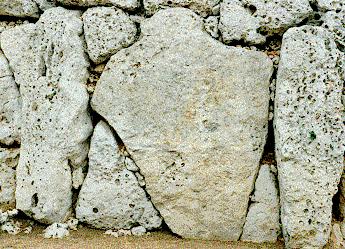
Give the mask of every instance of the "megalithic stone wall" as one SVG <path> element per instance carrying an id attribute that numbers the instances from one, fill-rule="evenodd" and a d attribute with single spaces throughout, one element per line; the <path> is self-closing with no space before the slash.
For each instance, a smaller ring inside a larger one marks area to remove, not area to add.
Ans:
<path id="1" fill-rule="evenodd" d="M 328 243 L 341 244 L 345 212 L 344 147 L 345 5 L 342 0 L 294 0 L 288 1 L 230 0 L 4 0 L 0 2 L 0 210 L 0 223 L 4 223 L 14 214 L 13 207 L 42 223 L 66 222 L 66 224 L 55 224 L 47 230 L 47 238 L 57 229 L 75 225 L 76 220 L 98 229 L 113 229 L 114 234 L 141 234 L 151 230 L 167 229 L 184 238 L 219 240 L 239 240 L 260 243 L 284 239 L 287 248 L 321 248 Z"/>

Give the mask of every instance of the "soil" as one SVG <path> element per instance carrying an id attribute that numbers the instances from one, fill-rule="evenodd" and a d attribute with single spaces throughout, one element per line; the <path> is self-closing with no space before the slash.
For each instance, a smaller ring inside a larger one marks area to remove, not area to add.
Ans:
<path id="1" fill-rule="evenodd" d="M 231 248 L 238 249 L 258 249 L 262 248 L 273 249 L 284 249 L 283 242 L 259 244 L 240 242 L 216 241 L 204 241 L 198 240 L 182 239 L 166 231 L 153 232 L 148 235 L 137 237 L 131 236 L 116 238 L 109 235 L 105 235 L 103 230 L 97 230 L 85 227 L 80 228 L 76 231 L 71 231 L 69 236 L 62 239 L 44 239 L 42 235 L 44 227 L 35 225 L 33 231 L 29 234 L 20 233 L 16 235 L 10 235 L 0 231 L 0 248 L 4 248 L 8 249 L 13 248 L 33 248 L 37 249 L 64 248 L 93 248 L 91 249 L 102 248 L 145 249 L 175 249 L 179 248 L 188 249 L 208 249 L 212 248 L 227 249 Z"/>

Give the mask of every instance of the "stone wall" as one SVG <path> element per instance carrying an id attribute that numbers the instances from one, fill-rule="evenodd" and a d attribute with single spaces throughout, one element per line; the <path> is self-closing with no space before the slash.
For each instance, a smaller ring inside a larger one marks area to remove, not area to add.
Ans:
<path id="1" fill-rule="evenodd" d="M 1 0 L 0 5 L 0 207 L 0 223 L 6 224 L 14 207 L 31 219 L 50 225 L 53 230 L 73 227 L 78 221 L 99 229 L 111 229 L 117 234 L 140 234 L 165 227 L 181 237 L 216 240 L 239 240 L 255 242 L 274 242 L 282 235 L 287 248 L 322 248 L 329 240 L 342 246 L 341 230 L 345 230 L 345 201 L 344 157 L 345 5 L 342 0 L 171 0 Z"/>

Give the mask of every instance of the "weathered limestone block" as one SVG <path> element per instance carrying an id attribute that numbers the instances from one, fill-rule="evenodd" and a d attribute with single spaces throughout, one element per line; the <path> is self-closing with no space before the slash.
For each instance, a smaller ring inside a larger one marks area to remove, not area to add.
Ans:
<path id="1" fill-rule="evenodd" d="M 14 149 L 0 148 L 0 210 L 4 211 L 9 210 L 15 208 L 15 170 L 17 166 L 19 157 L 19 149 Z"/>
<path id="2" fill-rule="evenodd" d="M 6 16 L 27 17 L 35 17 L 35 18 L 39 17 L 39 9 L 35 1 L 31 0 L 1 0 L 0 3 L 0 16 L 2 15 Z"/>
<path id="3" fill-rule="evenodd" d="M 110 58 L 110 56 L 114 54 L 123 48 L 130 46 L 135 40 L 137 29 L 135 24 L 126 13 L 119 9 L 107 7 L 96 7 L 87 10 L 83 15 L 84 29 L 88 52 L 91 60 L 97 64 L 101 63 Z"/>
<path id="4" fill-rule="evenodd" d="M 207 18 L 206 18 L 204 22 L 205 24 L 205 30 L 213 37 L 217 39 L 219 36 L 219 31 L 218 27 L 219 21 L 219 17 L 217 16 L 211 16 Z"/>
<path id="5" fill-rule="evenodd" d="M 181 8 L 172 8 L 159 12 L 141 24 L 142 38 L 130 47 L 120 51 L 111 58 L 106 67 L 96 88 L 92 102 L 93 108 L 106 119 L 116 130 L 145 178 L 147 191 L 152 201 L 172 231 L 184 237 L 203 238 L 210 239 L 237 240 L 241 234 L 245 219 L 250 194 L 253 188 L 267 131 L 269 92 L 269 81 L 272 71 L 272 63 L 263 53 L 225 46 L 211 37 L 204 30 L 202 19 L 190 10 Z"/>
<path id="6" fill-rule="evenodd" d="M 57 0 L 57 2 L 58 2 L 65 5 L 74 6 L 83 6 L 87 7 L 105 5 L 113 5 L 117 7 L 129 10 L 134 10 L 140 7 L 140 1 L 138 0 Z"/>
<path id="7" fill-rule="evenodd" d="M 280 232 L 279 211 L 279 201 L 278 190 L 276 184 L 276 180 L 274 174 L 271 172 L 270 165 L 262 165 L 260 169 L 258 177 L 255 183 L 255 190 L 254 194 L 251 198 L 252 203 L 249 208 L 241 239 L 244 241 L 250 241 L 258 243 L 267 242 L 276 242 L 278 236 Z"/>
<path id="8" fill-rule="evenodd" d="M 342 113 L 343 109 L 341 98 L 344 79 L 341 74 L 343 60 L 330 33 L 320 27 L 305 26 L 289 29 L 284 35 L 277 78 L 275 104 L 275 124 L 276 152 L 278 167 L 281 202 L 281 216 L 284 237 L 288 248 L 322 248 L 326 243 L 330 234 L 332 210 L 332 198 L 336 191 L 343 168 L 344 136 L 344 128 L 342 122 Z"/>
<path id="9" fill-rule="evenodd" d="M 1 45 L 14 73 L 16 83 L 20 85 L 20 90 L 22 101 L 21 154 L 17 171 L 16 202 L 17 208 L 36 219 L 45 223 L 61 222 L 69 215 L 72 199 L 72 171 L 86 164 L 88 149 L 87 139 L 91 133 L 92 129 L 91 120 L 87 111 L 88 101 L 88 96 L 85 85 L 88 75 L 87 70 L 88 64 L 83 50 L 82 33 L 82 22 L 80 18 L 80 12 L 68 10 L 59 7 L 46 10 L 37 23 L 19 26 L 5 31 L 1 34 Z"/>
<path id="10" fill-rule="evenodd" d="M 216 14 L 214 13 L 217 9 L 217 6 L 220 2 L 220 0 L 143 0 L 144 6 L 145 9 L 148 15 L 152 15 L 154 14 L 161 9 L 173 7 L 183 7 L 188 8 L 205 17 L 211 14 Z"/>
<path id="11" fill-rule="evenodd" d="M 291 27 L 308 17 L 313 10 L 309 4 L 309 0 L 283 0 L 279 1 L 255 0 L 225 0 L 221 3 L 220 18 L 220 29 L 225 43 L 242 40 L 252 44 L 259 44 L 265 42 L 265 35 L 281 34 Z"/>
<path id="12" fill-rule="evenodd" d="M 9 145 L 15 143 L 20 144 L 20 136 L 19 132 L 20 128 L 21 104 L 21 98 L 16 84 L 13 78 L 13 75 L 9 67 L 8 61 L 0 49 L 0 144 Z"/>
<path id="13" fill-rule="evenodd" d="M 126 158 L 117 144 L 114 135 L 109 127 L 105 122 L 101 121 L 96 127 L 92 136 L 89 157 L 89 170 L 79 195 L 76 210 L 76 215 L 79 220 L 97 228 L 112 229 L 130 229 L 138 224 L 148 229 L 151 229 L 160 227 L 162 220 L 154 207 L 146 195 L 145 191 L 139 184 L 134 172 L 127 169 L 126 164 Z"/>
<path id="14" fill-rule="evenodd" d="M 55 0 L 34 0 L 39 8 L 40 10 L 44 11 L 50 8 L 55 7 Z"/>

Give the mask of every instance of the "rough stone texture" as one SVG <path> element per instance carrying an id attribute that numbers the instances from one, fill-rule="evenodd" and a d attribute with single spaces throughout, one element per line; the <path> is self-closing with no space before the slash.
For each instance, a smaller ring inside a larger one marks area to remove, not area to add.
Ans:
<path id="1" fill-rule="evenodd" d="M 82 24 L 79 11 L 70 11 L 60 7 L 46 10 L 37 23 L 19 26 L 5 31 L 1 34 L 1 45 L 14 73 L 16 83 L 20 85 L 20 90 L 23 104 L 22 109 L 22 121 L 21 154 L 17 171 L 16 202 L 17 208 L 41 222 L 50 223 L 63 221 L 69 214 L 72 200 L 72 181 L 71 171 L 81 166 L 85 165 L 88 149 L 87 139 L 92 132 L 92 124 L 87 110 L 88 102 L 88 95 L 84 84 L 88 78 L 87 69 L 88 65 L 83 50 L 82 35 Z"/>
<path id="2" fill-rule="evenodd" d="M 256 0 L 225 0 L 221 3 L 220 18 L 220 29 L 225 43 L 242 40 L 252 44 L 259 44 L 265 42 L 265 35 L 281 34 L 291 27 L 308 17 L 313 10 L 310 6 L 308 0 L 284 0 L 278 1 Z"/>
<path id="3" fill-rule="evenodd" d="M 173 7 L 183 7 L 188 8 L 205 17 L 215 12 L 220 1 L 221 0 L 143 0 L 145 10 L 148 15 L 152 15 L 161 9 Z"/>
<path id="4" fill-rule="evenodd" d="M 342 111 L 341 94 L 344 80 L 341 76 L 341 53 L 337 50 L 335 42 L 330 38 L 330 34 L 321 27 L 304 26 L 299 28 L 291 28 L 284 35 L 277 78 L 275 104 L 275 122 L 276 154 L 278 167 L 281 204 L 281 217 L 283 228 L 283 232 L 287 247 L 294 248 L 320 248 L 326 244 L 330 233 L 332 212 L 332 197 L 336 193 L 343 167 L 344 137 L 344 128 L 342 122 Z"/>
<path id="5" fill-rule="evenodd" d="M 0 210 L 4 211 L 15 208 L 15 170 L 17 166 L 19 157 L 19 149 L 10 149 L 0 148 Z"/>
<path id="6" fill-rule="evenodd" d="M 39 10 L 34 0 L 1 0 L 0 3 L 0 16 L 2 15 L 6 16 L 27 17 L 35 17 L 35 18 L 39 17 Z"/>
<path id="7" fill-rule="evenodd" d="M 254 178 L 257 173 L 267 130 L 269 91 L 269 81 L 272 71 L 272 63 L 263 53 L 237 48 L 228 47 L 215 40 L 205 32 L 201 18 L 191 11 L 183 8 L 174 8 L 161 11 L 141 24 L 142 38 L 129 48 L 121 50 L 110 59 L 96 88 L 92 102 L 93 108 L 100 114 L 116 129 L 145 178 L 147 189 L 152 201 L 172 231 L 184 237 L 233 240 L 237 240 L 241 234 L 245 219 L 250 194 L 254 186 Z"/>
<path id="8" fill-rule="evenodd" d="M 50 8 L 55 7 L 55 3 L 54 0 L 34 0 L 39 8 L 40 10 L 44 11 Z"/>
<path id="9" fill-rule="evenodd" d="M 340 10 L 344 9 L 345 5 L 344 1 L 342 0 L 316 0 L 316 2 L 319 8 L 324 11 L 331 10 Z"/>
<path id="10" fill-rule="evenodd" d="M 335 249 L 341 249 L 345 248 L 345 242 L 343 238 L 343 235 L 341 231 L 340 225 L 338 223 L 334 223 L 336 224 L 333 224 L 329 244 L 330 247 L 328 248 Z"/>
<path id="11" fill-rule="evenodd" d="M 126 13 L 119 9 L 107 7 L 96 7 L 87 10 L 83 15 L 84 29 L 85 37 L 90 58 L 94 63 L 99 64 L 110 58 L 110 56 L 114 54 L 123 48 L 127 47 L 132 44 L 135 40 L 137 29 L 135 24 Z"/>
<path id="12" fill-rule="evenodd" d="M 126 168 L 126 158 L 121 151 L 110 128 L 105 122 L 101 121 L 95 128 L 91 141 L 91 145 L 89 155 L 89 170 L 79 195 L 76 211 L 77 218 L 81 221 L 91 225 L 97 228 L 112 229 L 130 229 L 137 224 L 142 226 L 147 229 L 158 228 L 161 224 L 162 220 L 150 201 L 147 197 L 145 191 L 139 185 L 134 173 Z"/>
<path id="13" fill-rule="evenodd" d="M 260 169 L 258 177 L 255 183 L 255 190 L 254 194 L 251 198 L 252 203 L 249 208 L 241 239 L 244 241 L 250 241 L 258 243 L 267 242 L 276 242 L 278 236 L 280 232 L 279 211 L 279 200 L 278 191 L 276 183 L 275 175 L 271 172 L 270 165 L 262 165 Z"/>
<path id="14" fill-rule="evenodd" d="M 114 5 L 114 6 L 128 10 L 134 10 L 140 6 L 140 1 L 138 0 L 57 0 L 57 2 L 58 2 L 65 5 L 74 6 L 83 6 L 87 7 L 103 5 Z"/>
<path id="15" fill-rule="evenodd" d="M 7 60 L 0 49 L 0 144 L 9 145 L 15 143 L 20 144 L 20 136 L 19 132 L 20 128 L 21 104 L 21 98 L 17 86 L 15 82 Z"/>
<path id="16" fill-rule="evenodd" d="M 219 17 L 213 16 L 211 16 L 206 19 L 205 20 L 205 28 L 206 30 L 212 37 L 217 38 L 219 37 L 219 31 L 218 27 L 219 21 Z"/>
<path id="17" fill-rule="evenodd" d="M 322 21 L 323 21 L 322 27 L 323 27 L 328 30 L 333 34 L 335 42 L 337 43 L 338 47 L 341 51 L 345 52 L 345 5 L 344 7 L 344 11 L 338 13 L 334 11 L 329 11 L 325 13 L 322 17 Z"/>

